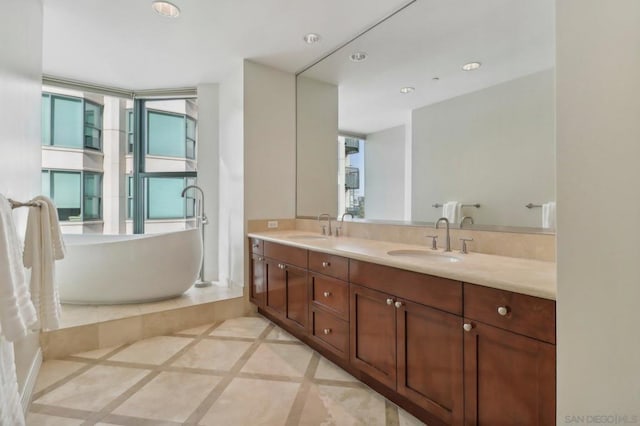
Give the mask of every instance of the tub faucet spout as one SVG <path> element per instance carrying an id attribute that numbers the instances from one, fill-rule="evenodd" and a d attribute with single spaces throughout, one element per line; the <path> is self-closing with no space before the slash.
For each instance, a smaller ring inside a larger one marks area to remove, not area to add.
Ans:
<path id="1" fill-rule="evenodd" d="M 205 198 L 203 190 L 199 186 L 195 185 L 189 185 L 183 189 L 181 195 L 184 199 L 188 190 L 192 189 L 197 190 L 200 194 L 200 202 L 198 203 L 197 222 L 201 230 L 202 242 L 202 253 L 203 253 L 201 266 L 199 278 L 197 282 L 195 283 L 195 287 L 201 288 L 211 286 L 213 282 L 204 280 L 204 270 L 205 248 L 205 240 L 204 225 L 208 224 L 209 222 L 204 210 L 205 202 Z"/>

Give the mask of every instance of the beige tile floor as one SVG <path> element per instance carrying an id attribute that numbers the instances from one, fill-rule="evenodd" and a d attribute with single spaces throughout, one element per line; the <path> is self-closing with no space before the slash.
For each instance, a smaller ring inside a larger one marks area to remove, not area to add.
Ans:
<path id="1" fill-rule="evenodd" d="M 244 290 L 240 287 L 227 287 L 215 283 L 211 286 L 203 288 L 192 287 L 180 296 L 175 298 L 156 302 L 136 304 L 106 305 L 82 305 L 62 304 L 60 328 L 65 328 L 119 319 L 169 310 L 234 298 L 242 296 Z"/>
<path id="2" fill-rule="evenodd" d="M 86 425 L 166 426 L 183 424 L 204 426 L 283 425 L 355 425 L 411 426 L 423 424 L 264 318 L 257 316 L 237 318 L 180 332 L 169 336 L 160 336 L 117 347 L 76 354 L 65 359 L 48 361 L 43 364 L 27 419 L 28 426 Z"/>

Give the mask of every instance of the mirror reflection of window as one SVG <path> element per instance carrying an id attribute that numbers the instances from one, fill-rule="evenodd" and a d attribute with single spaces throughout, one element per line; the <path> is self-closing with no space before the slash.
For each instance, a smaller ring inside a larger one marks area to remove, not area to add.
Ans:
<path id="1" fill-rule="evenodd" d="M 338 183 L 340 189 L 338 202 L 339 210 L 339 216 L 345 213 L 350 213 L 355 218 L 365 218 L 365 186 L 364 182 L 365 176 L 364 158 L 365 140 L 360 138 L 351 136 L 340 136 L 338 139 L 339 172 Z"/>

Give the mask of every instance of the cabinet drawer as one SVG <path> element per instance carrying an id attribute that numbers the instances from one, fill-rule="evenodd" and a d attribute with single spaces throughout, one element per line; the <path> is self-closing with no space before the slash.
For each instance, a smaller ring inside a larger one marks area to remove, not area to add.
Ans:
<path id="1" fill-rule="evenodd" d="M 278 260 L 285 263 L 297 266 L 302 268 L 307 269 L 307 258 L 308 260 L 307 250 L 295 247 L 288 246 L 267 241 L 264 241 L 264 256 L 267 257 Z"/>
<path id="2" fill-rule="evenodd" d="M 348 319 L 349 299 L 349 290 L 346 282 L 318 274 L 311 274 L 312 299 L 313 303 L 326 308 L 332 311 L 337 315 L 344 319 Z"/>
<path id="3" fill-rule="evenodd" d="M 348 323 L 341 320 L 337 317 L 320 309 L 314 308 L 312 311 L 312 332 L 314 337 L 329 346 L 330 349 L 344 357 L 348 355 L 349 333 Z"/>
<path id="4" fill-rule="evenodd" d="M 343 257 L 322 253 L 310 251 L 309 254 L 309 269 L 313 271 L 327 275 L 346 281 L 348 280 L 348 270 L 349 260 Z"/>
<path id="5" fill-rule="evenodd" d="M 462 283 L 457 281 L 375 264 L 361 261 L 351 260 L 349 271 L 349 282 L 380 291 L 421 304 L 456 314 L 462 315 Z"/>
<path id="6" fill-rule="evenodd" d="M 542 340 L 551 343 L 555 343 L 555 302 L 551 300 L 465 283 L 464 288 L 464 313 L 465 317 L 498 327 L 507 330 Z"/>
<path id="7" fill-rule="evenodd" d="M 264 241 L 256 238 L 250 238 L 250 248 L 252 253 L 262 255 L 264 252 Z"/>

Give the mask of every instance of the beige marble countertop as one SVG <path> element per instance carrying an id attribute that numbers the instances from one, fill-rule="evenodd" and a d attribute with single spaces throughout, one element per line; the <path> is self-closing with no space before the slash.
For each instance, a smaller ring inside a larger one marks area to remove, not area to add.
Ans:
<path id="1" fill-rule="evenodd" d="M 432 252 L 428 247 L 391 242 L 347 237 L 332 237 L 305 239 L 305 236 L 320 237 L 318 233 L 293 230 L 249 233 L 249 237 L 253 237 L 297 247 L 403 269 L 514 292 L 555 300 L 557 292 L 556 281 L 556 262 L 550 262 L 475 253 L 462 254 L 458 252 L 445 253 L 440 249 Z M 423 250 L 431 253 L 424 256 L 392 256 L 387 253 L 393 250 Z M 451 256 L 460 260 L 456 262 L 449 261 L 442 256 Z"/>

